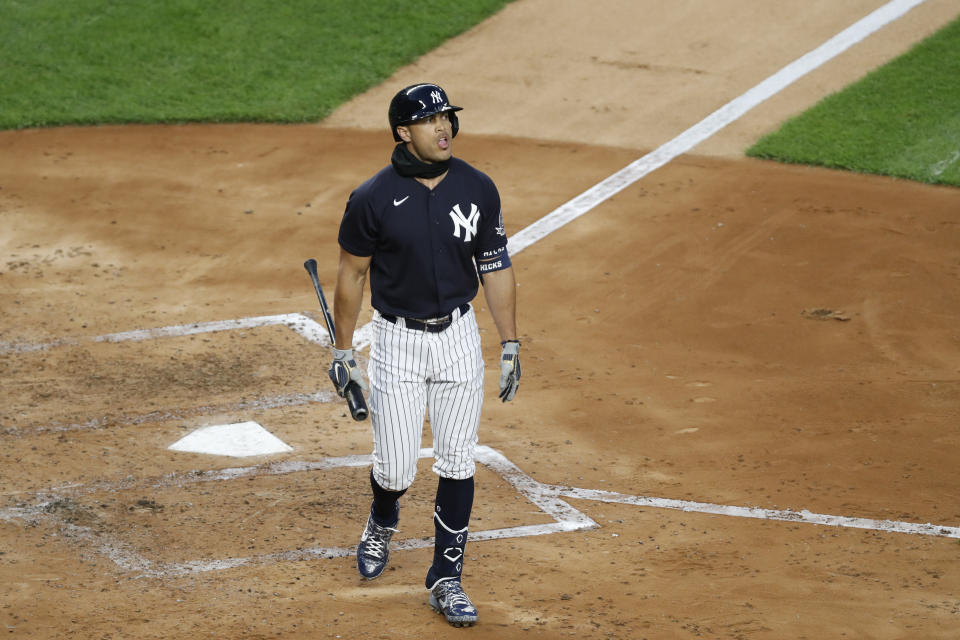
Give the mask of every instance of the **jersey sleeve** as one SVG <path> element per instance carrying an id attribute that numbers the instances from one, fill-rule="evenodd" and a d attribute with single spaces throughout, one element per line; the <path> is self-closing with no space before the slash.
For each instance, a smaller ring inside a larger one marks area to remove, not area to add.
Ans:
<path id="1" fill-rule="evenodd" d="M 351 193 L 348 199 L 339 229 L 338 242 L 343 249 L 354 255 L 362 257 L 372 256 L 376 247 L 378 227 L 374 209 L 369 196 L 369 183 L 365 183 Z"/>
<path id="2" fill-rule="evenodd" d="M 511 262 L 507 249 L 507 238 L 502 214 L 500 197 L 497 189 L 492 180 L 484 174 L 483 178 L 484 188 L 484 202 L 476 246 L 475 256 L 478 272 L 482 274 L 507 268 L 511 266 Z"/>

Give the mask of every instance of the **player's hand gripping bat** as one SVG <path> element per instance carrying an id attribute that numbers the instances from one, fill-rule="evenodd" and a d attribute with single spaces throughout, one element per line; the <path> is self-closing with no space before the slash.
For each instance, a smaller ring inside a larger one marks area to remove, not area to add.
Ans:
<path id="1" fill-rule="evenodd" d="M 311 258 L 304 263 L 304 267 L 310 276 L 319 300 L 332 345 L 336 345 L 336 337 L 334 321 L 327 303 L 318 277 L 316 260 Z M 368 415 L 368 408 L 363 395 L 362 390 L 355 380 L 350 380 L 345 387 L 343 395 L 347 401 L 351 415 L 355 421 L 365 420 Z M 331 374 L 331 378 L 336 386 L 336 381 Z"/>

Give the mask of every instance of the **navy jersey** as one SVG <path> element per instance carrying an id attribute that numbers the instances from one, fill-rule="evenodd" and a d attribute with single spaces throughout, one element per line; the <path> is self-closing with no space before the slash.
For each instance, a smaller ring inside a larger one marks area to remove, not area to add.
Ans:
<path id="1" fill-rule="evenodd" d="M 400 176 L 391 164 L 351 192 L 340 227 L 338 241 L 343 249 L 356 256 L 371 256 L 370 279 L 372 306 L 381 313 L 412 318 L 430 318 L 445 315 L 476 296 L 479 285 L 477 271 L 481 274 L 509 267 L 510 262 L 498 191 L 491 178 L 456 157 L 450 159 L 448 173 L 432 191 L 415 179 Z"/>

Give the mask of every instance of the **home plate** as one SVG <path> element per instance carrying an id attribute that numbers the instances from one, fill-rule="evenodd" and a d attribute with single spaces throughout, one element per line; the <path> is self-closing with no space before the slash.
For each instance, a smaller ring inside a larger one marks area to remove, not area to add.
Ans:
<path id="1" fill-rule="evenodd" d="M 245 457 L 294 451 L 291 447 L 269 432 L 256 422 L 246 422 L 205 427 L 192 432 L 169 447 L 170 450 L 237 457 Z"/>

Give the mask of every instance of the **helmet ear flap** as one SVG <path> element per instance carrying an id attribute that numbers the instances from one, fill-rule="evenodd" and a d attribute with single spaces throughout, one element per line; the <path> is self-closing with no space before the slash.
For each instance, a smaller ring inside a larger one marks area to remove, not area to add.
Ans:
<path id="1" fill-rule="evenodd" d="M 455 111 L 449 111 L 448 114 L 452 129 L 452 136 L 450 136 L 455 138 L 459 130 L 459 120 L 457 115 Z"/>

